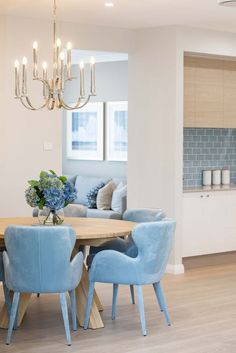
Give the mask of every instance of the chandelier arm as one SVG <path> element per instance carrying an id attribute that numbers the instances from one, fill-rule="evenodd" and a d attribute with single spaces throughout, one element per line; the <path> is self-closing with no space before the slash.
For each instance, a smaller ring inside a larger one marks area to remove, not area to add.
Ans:
<path id="1" fill-rule="evenodd" d="M 47 106 L 48 102 L 48 98 L 46 101 L 42 106 L 38 107 L 34 107 L 31 102 L 28 96 L 23 96 L 19 97 L 19 98 L 21 102 L 24 107 L 30 110 L 36 111 L 41 109 Z"/>
<path id="2" fill-rule="evenodd" d="M 76 104 L 73 106 L 71 106 L 64 102 L 63 98 L 62 98 L 61 94 L 58 94 L 58 97 L 62 107 L 67 110 L 72 110 L 79 109 L 86 105 L 89 101 L 91 97 L 91 95 L 89 94 L 86 100 L 81 104 L 81 98 L 78 99 Z"/>
<path id="3" fill-rule="evenodd" d="M 47 106 L 48 110 L 53 110 L 55 106 L 55 99 L 53 98 L 51 99 L 49 99 L 47 103 Z"/>
<path id="4" fill-rule="evenodd" d="M 34 110 L 38 110 L 42 109 L 48 105 L 50 98 L 50 86 L 47 80 L 45 80 L 41 78 L 34 78 L 33 80 L 41 81 L 41 82 L 47 86 L 48 90 L 48 96 L 45 101 L 45 103 L 38 107 L 34 107 L 32 103 L 31 102 L 30 97 L 29 99 L 28 95 L 22 96 L 20 98 L 21 102 L 27 109 Z M 27 104 L 25 103 L 23 97 L 26 100 Z M 27 105 L 28 103 L 28 107 Z"/>
<path id="5" fill-rule="evenodd" d="M 24 107 L 30 110 L 36 110 L 36 109 L 30 106 L 25 103 L 23 98 L 26 98 L 24 97 L 19 97 L 19 98 L 21 102 Z"/>
<path id="6" fill-rule="evenodd" d="M 91 97 L 90 93 L 87 98 L 81 105 L 77 102 L 75 110 L 76 109 L 81 108 L 85 106 L 89 101 Z"/>

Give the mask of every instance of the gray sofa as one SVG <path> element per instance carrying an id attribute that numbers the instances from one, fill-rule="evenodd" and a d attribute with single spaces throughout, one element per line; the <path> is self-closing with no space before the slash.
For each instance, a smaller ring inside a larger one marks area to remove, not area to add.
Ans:
<path id="1" fill-rule="evenodd" d="M 92 188 L 95 187 L 102 182 L 105 184 L 112 179 L 117 186 L 121 182 L 126 185 L 126 181 L 123 179 L 107 177 L 99 177 L 83 176 L 77 175 L 75 176 L 67 175 L 68 180 L 72 182 L 75 186 L 77 190 L 77 199 L 72 203 L 82 205 L 88 207 L 87 195 Z M 122 219 L 122 216 L 125 211 L 127 207 L 127 196 L 123 196 L 120 201 L 120 212 L 112 210 L 105 210 L 93 209 L 87 208 L 87 217 L 96 218 Z"/>

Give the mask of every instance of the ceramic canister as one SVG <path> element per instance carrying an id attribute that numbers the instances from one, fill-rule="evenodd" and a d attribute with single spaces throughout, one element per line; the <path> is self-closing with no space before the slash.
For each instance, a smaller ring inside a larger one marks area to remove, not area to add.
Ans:
<path id="1" fill-rule="evenodd" d="M 225 185 L 229 185 L 230 183 L 230 170 L 228 168 L 224 168 L 222 171 L 222 184 Z"/>
<path id="2" fill-rule="evenodd" d="M 212 170 L 208 169 L 204 170 L 203 171 L 203 185 L 206 186 L 211 186 L 212 184 Z"/>
<path id="3" fill-rule="evenodd" d="M 221 185 L 221 171 L 220 169 L 217 169 L 213 170 L 213 185 Z"/>

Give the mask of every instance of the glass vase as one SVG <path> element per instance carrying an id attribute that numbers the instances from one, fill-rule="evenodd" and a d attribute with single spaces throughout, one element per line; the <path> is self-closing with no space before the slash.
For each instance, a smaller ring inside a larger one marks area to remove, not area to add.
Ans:
<path id="1" fill-rule="evenodd" d="M 52 210 L 48 208 L 44 207 L 41 211 L 39 208 L 38 217 L 39 223 L 42 225 L 60 225 L 63 223 L 64 219 L 64 213 L 63 209 L 57 210 Z"/>

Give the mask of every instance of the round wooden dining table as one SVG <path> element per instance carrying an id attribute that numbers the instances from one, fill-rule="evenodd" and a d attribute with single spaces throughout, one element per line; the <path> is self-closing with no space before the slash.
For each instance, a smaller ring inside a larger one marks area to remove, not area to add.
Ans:
<path id="1" fill-rule="evenodd" d="M 93 218 L 81 218 L 76 217 L 72 218 L 65 218 L 63 225 L 69 225 L 76 231 L 76 244 L 73 252 L 76 254 L 79 250 L 79 245 L 98 246 L 110 239 L 122 236 L 122 237 L 130 235 L 136 223 L 127 221 L 109 219 Z M 77 316 L 79 324 L 83 327 L 84 314 L 86 305 L 88 288 L 89 285 L 86 266 L 84 265 L 82 277 L 80 283 L 76 289 Z M 28 226 L 37 225 L 39 219 L 30 217 L 29 218 L 21 217 L 16 218 L 0 218 L 0 245 L 4 247 L 4 237 L 5 229 L 10 225 Z M 91 311 L 90 322 L 89 328 L 95 329 L 104 327 L 100 311 L 102 311 L 102 304 L 95 290 Z M 18 317 L 18 325 L 20 325 L 30 301 L 31 293 L 22 293 L 19 306 Z M 5 305 L 0 311 L 0 328 L 8 328 L 8 317 Z"/>

